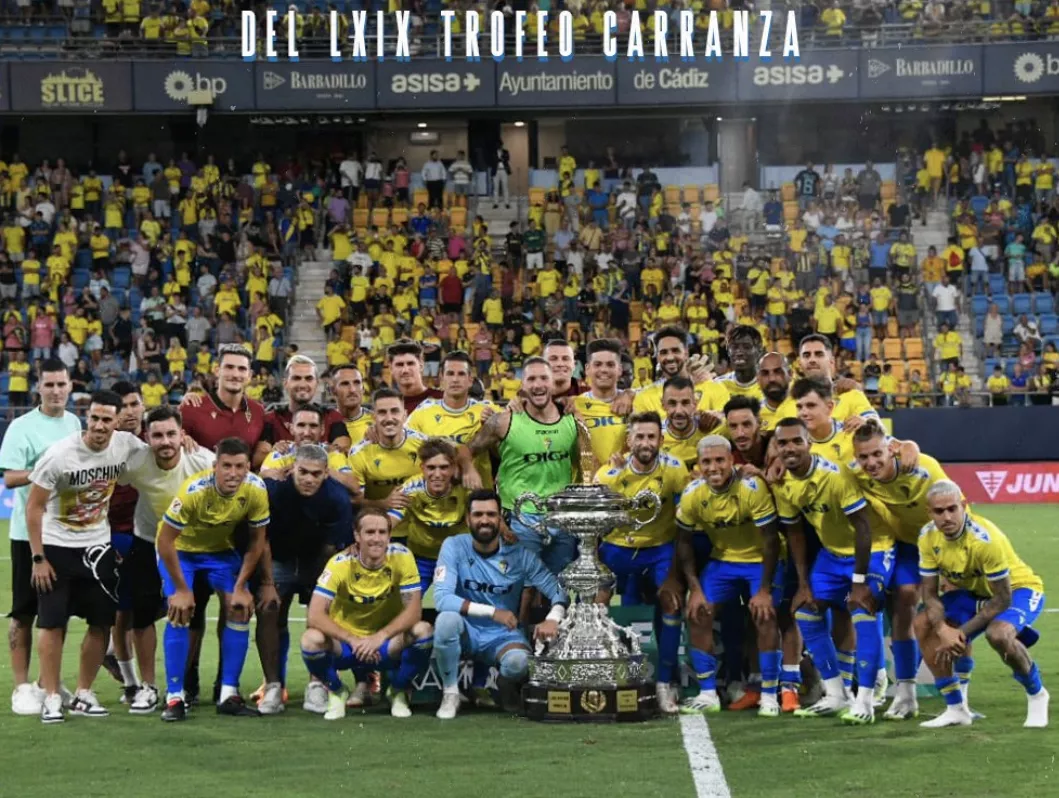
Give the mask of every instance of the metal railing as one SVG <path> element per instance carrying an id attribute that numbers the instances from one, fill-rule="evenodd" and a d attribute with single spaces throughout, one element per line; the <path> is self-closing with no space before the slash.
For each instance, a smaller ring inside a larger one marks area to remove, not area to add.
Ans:
<path id="1" fill-rule="evenodd" d="M 7 57 L 47 54 L 57 58 L 242 58 L 240 38 L 231 34 L 237 30 L 237 23 L 225 21 L 219 34 L 212 34 L 204 41 L 182 42 L 147 40 L 128 34 L 103 38 L 68 27 L 67 34 L 56 36 L 50 29 L 67 23 L 63 19 L 26 25 L 22 20 L 0 18 L 0 55 Z M 846 25 L 841 35 L 829 35 L 822 25 L 799 29 L 799 43 L 802 49 L 855 49 L 907 44 L 984 43 L 1057 39 L 1059 35 L 1044 35 L 1033 30 L 1018 32 L 999 30 L 1000 22 L 993 20 L 954 21 L 938 28 L 927 29 L 917 23 L 884 24 L 866 27 Z M 444 50 L 444 39 L 441 32 L 411 36 L 412 57 L 442 57 Z M 326 30 L 321 34 L 302 37 L 297 44 L 301 58 L 330 58 L 329 34 Z M 590 35 L 575 41 L 574 50 L 577 55 L 603 55 L 603 40 L 600 36 Z M 774 24 L 769 41 L 774 52 L 783 48 L 783 31 Z M 397 36 L 383 36 L 384 52 L 392 57 L 396 50 Z M 454 56 L 463 57 L 463 35 L 453 35 L 452 45 Z M 731 53 L 732 37 L 730 31 L 721 31 L 722 53 Z M 488 57 L 489 42 L 487 30 L 478 40 L 483 59 Z M 370 54 L 376 53 L 377 36 L 368 35 L 366 51 Z M 558 51 L 557 37 L 550 37 L 549 52 L 554 56 Z M 626 38 L 618 35 L 618 54 L 626 53 Z M 277 51 L 282 57 L 286 52 L 286 39 L 277 40 Z M 670 57 L 678 50 L 678 43 L 672 35 L 669 40 Z M 508 36 L 506 52 L 514 52 L 514 36 Z M 526 37 L 525 52 L 532 55 L 536 48 Z M 352 52 L 351 39 L 342 44 L 347 58 Z M 645 54 L 650 58 L 654 51 L 651 41 L 645 42 Z M 751 30 L 751 51 L 761 44 Z M 702 53 L 705 44 L 696 44 L 696 53 Z M 1042 27 L 1052 21 L 1041 19 Z"/>

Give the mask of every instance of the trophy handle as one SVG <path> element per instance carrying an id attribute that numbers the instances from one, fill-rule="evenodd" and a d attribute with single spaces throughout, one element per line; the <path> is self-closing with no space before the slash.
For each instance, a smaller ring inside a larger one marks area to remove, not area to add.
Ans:
<path id="1" fill-rule="evenodd" d="M 539 506 L 543 501 L 538 495 L 526 492 L 516 498 L 512 508 L 512 514 L 513 518 L 517 518 L 524 524 L 532 528 L 538 535 L 541 538 L 542 544 L 546 546 L 550 544 L 551 538 L 544 523 L 539 521 L 532 524 L 526 523 L 520 508 L 529 503 Z"/>
<path id="2" fill-rule="evenodd" d="M 638 530 L 651 523 L 657 518 L 661 510 L 662 502 L 658 495 L 651 491 L 645 489 L 636 494 L 630 501 L 631 508 L 640 509 L 645 503 L 652 511 L 650 518 L 643 520 L 639 520 L 630 516 L 631 528 Z"/>

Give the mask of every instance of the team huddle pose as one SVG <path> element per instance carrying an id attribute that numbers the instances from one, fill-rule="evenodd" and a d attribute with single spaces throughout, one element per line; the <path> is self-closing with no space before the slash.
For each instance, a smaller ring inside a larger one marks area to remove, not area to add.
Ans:
<path id="1" fill-rule="evenodd" d="M 623 350 L 616 341 L 595 340 L 587 348 L 588 391 L 573 380 L 574 350 L 561 340 L 523 363 L 521 395 L 504 409 L 474 397 L 473 362 L 461 351 L 443 358 L 439 392 L 425 388 L 419 347 L 403 341 L 389 352 L 396 387 L 376 390 L 366 408 L 363 374 L 347 364 L 329 374 L 337 409 L 312 404 L 320 383 L 313 361 L 295 356 L 285 370 L 287 404 L 268 410 L 245 396 L 252 360 L 244 348 L 226 345 L 217 360 L 217 391 L 145 414 L 137 388 L 126 382 L 92 395 L 85 429 L 65 408 L 72 385 L 65 365 L 48 360 L 41 371 L 41 406 L 10 424 L 0 449 L 5 485 L 18 491 L 11 524 L 13 712 L 51 722 L 108 715 L 92 687 L 103 664 L 121 681 L 128 712 L 184 722 L 200 698 L 198 659 L 210 597 L 219 598 L 219 663 L 213 698 L 219 715 L 276 715 L 287 708 L 288 614 L 296 598 L 309 605 L 300 654 L 310 677 L 302 707 L 331 721 L 371 702 L 382 677 L 393 717 L 410 717 L 412 686 L 434 659 L 443 687 L 438 719 L 453 719 L 466 701 L 497 706 L 486 680 L 495 666 L 501 705 L 510 706 L 527 675 L 533 644 L 553 639 L 570 601 L 556 577 L 577 555 L 576 539 L 549 524 L 540 508 L 515 505 L 526 492 L 546 499 L 576 481 L 593 480 L 631 498 L 648 489 L 661 500 L 657 518 L 638 530 L 615 528 L 601 541 L 599 555 L 617 579 L 595 602 L 655 605 L 658 705 L 663 714 L 719 712 L 725 703 L 718 677 L 744 686 L 729 709 L 757 709 L 758 716 L 836 717 L 853 726 L 874 723 L 888 691 L 883 625 L 889 617 L 895 688 L 882 717 L 899 722 L 919 716 L 915 676 L 925 662 L 946 707 L 926 728 L 974 723 L 968 699 L 976 639 L 983 635 L 1028 695 L 1025 727 L 1047 726 L 1049 697 L 1029 650 L 1040 637 L 1032 626 L 1045 604 L 1043 584 L 994 524 L 971 511 L 960 489 L 915 442 L 893 440 L 863 393 L 849 380 L 835 380 L 829 341 L 813 334 L 801 341 L 794 380 L 786 357 L 764 351 L 757 330 L 738 326 L 726 341 L 734 371 L 714 380 L 680 327 L 666 327 L 653 336 L 661 380 L 636 392 L 621 389 Z M 67 625 L 73 615 L 87 622 L 75 690 L 67 691 L 59 678 Z M 249 702 L 239 692 L 253 614 L 264 682 Z M 680 702 L 679 651 L 685 623 L 697 694 Z M 155 680 L 156 622 L 162 618 L 165 683 Z M 33 618 L 37 618 L 39 680 L 30 681 Z M 475 662 L 470 690 L 459 687 L 461 657 Z M 424 595 L 433 585 L 435 610 L 424 610 Z M 583 457 L 580 440 L 587 434 L 593 458 Z"/>

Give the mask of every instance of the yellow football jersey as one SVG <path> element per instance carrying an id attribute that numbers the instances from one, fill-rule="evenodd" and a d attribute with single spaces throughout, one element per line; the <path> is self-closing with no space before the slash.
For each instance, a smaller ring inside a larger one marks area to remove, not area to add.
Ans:
<path id="1" fill-rule="evenodd" d="M 329 561 L 319 578 L 314 592 L 331 600 L 329 615 L 335 623 L 355 635 L 365 637 L 377 633 L 399 615 L 403 607 L 402 595 L 420 591 L 420 577 L 413 555 L 405 546 L 392 542 L 388 548 L 385 562 L 380 569 L 367 569 L 355 554 L 340 553 Z"/>
<path id="2" fill-rule="evenodd" d="M 829 435 L 819 440 L 809 435 L 811 453 L 836 464 L 849 464 L 854 458 L 852 434 L 843 430 L 841 424 L 832 419 L 832 428 Z"/>
<path id="3" fill-rule="evenodd" d="M 663 439 L 661 448 L 663 452 L 681 461 L 690 473 L 697 467 L 698 457 L 697 448 L 698 444 L 708 433 L 703 433 L 696 423 L 693 424 L 691 434 L 685 437 L 680 437 L 669 427 L 667 419 L 663 424 Z"/>
<path id="4" fill-rule="evenodd" d="M 777 408 L 773 409 L 763 399 L 759 414 L 761 433 L 770 432 L 774 430 L 778 422 L 786 418 L 793 418 L 797 416 L 797 412 L 795 400 L 788 396 Z"/>
<path id="5" fill-rule="evenodd" d="M 827 460 L 815 455 L 808 475 L 801 479 L 789 472 L 772 488 L 781 522 L 792 524 L 802 516 L 815 529 L 823 546 L 837 556 L 849 557 L 855 554 L 855 529 L 847 517 L 861 509 L 868 510 L 870 506 L 850 473 Z M 872 551 L 885 551 L 893 547 L 892 530 L 885 524 L 873 523 L 872 528 Z"/>
<path id="6" fill-rule="evenodd" d="M 251 528 L 266 527 L 270 522 L 269 500 L 264 481 L 257 475 L 249 473 L 233 496 L 224 496 L 217 490 L 213 468 L 192 475 L 185 481 L 165 512 L 163 522 L 181 531 L 175 542 L 176 550 L 191 553 L 211 553 L 227 551 L 233 548 L 232 536 L 236 526 L 245 520 Z"/>
<path id="7" fill-rule="evenodd" d="M 470 399 L 464 408 L 457 410 L 448 407 L 442 399 L 428 399 L 419 405 L 409 416 L 406 422 L 406 428 L 427 437 L 437 437 L 445 439 L 456 445 L 467 445 L 483 425 L 482 414 L 485 408 L 490 408 L 495 412 L 500 412 L 499 408 L 489 402 Z M 492 469 L 488 452 L 482 452 L 475 459 L 475 467 L 487 487 L 492 484 Z"/>
<path id="8" fill-rule="evenodd" d="M 393 490 L 407 479 L 420 473 L 418 451 L 427 438 L 416 432 L 406 430 L 404 439 L 398 447 L 391 448 L 379 443 L 369 443 L 364 441 L 351 448 L 348 459 L 349 467 L 361 486 L 366 499 L 373 500 L 385 499 Z"/>
<path id="9" fill-rule="evenodd" d="M 639 530 L 618 528 L 605 535 L 604 541 L 615 545 L 634 548 L 641 548 L 662 545 L 674 540 L 676 531 L 674 521 L 679 498 L 689 480 L 688 470 L 681 461 L 664 453 L 660 453 L 654 467 L 647 473 L 642 474 L 633 469 L 631 456 L 621 468 L 603 467 L 597 472 L 596 480 L 599 484 L 606 485 L 622 495 L 631 498 L 644 489 L 655 494 L 662 503 L 656 518 Z M 634 517 L 642 518 L 647 511 L 633 511 Z"/>
<path id="10" fill-rule="evenodd" d="M 764 403 L 764 394 L 755 377 L 749 384 L 744 384 L 738 381 L 734 371 L 733 371 L 714 379 L 714 380 L 724 386 L 730 396 L 747 396 L 755 398 Z"/>
<path id="11" fill-rule="evenodd" d="M 907 543 L 916 544 L 921 530 L 930 520 L 926 497 L 929 488 L 938 481 L 948 478 L 937 460 L 921 453 L 916 470 L 906 474 L 899 472 L 890 482 L 882 482 L 870 477 L 855 460 L 849 465 L 849 470 L 868 500 L 875 499 L 887 508 L 897 521 L 894 531 L 897 540 Z"/>
<path id="12" fill-rule="evenodd" d="M 992 522 L 982 517 L 968 513 L 963 532 L 956 540 L 950 540 L 931 522 L 923 527 L 918 540 L 921 576 L 941 576 L 956 588 L 966 590 L 981 598 L 992 597 L 990 582 L 1009 576 L 1012 590 L 1023 588 L 1044 592 L 1043 582 L 1016 554 L 1007 536 Z"/>
<path id="13" fill-rule="evenodd" d="M 275 451 L 271 451 L 266 457 L 261 466 L 261 470 L 282 470 L 293 467 L 295 460 L 295 455 L 294 451 L 282 455 Z M 348 456 L 338 451 L 328 451 L 328 468 L 341 472 L 349 471 Z"/>
<path id="14" fill-rule="evenodd" d="M 859 390 L 854 390 L 834 396 L 834 406 L 832 412 L 832 419 L 840 423 L 853 416 L 858 415 L 865 417 L 878 417 L 878 413 L 863 392 Z"/>
<path id="15" fill-rule="evenodd" d="M 437 559 L 442 544 L 446 538 L 469 531 L 466 522 L 469 491 L 461 485 L 454 485 L 445 496 L 433 497 L 427 490 L 423 477 L 413 477 L 403 484 L 399 490 L 409 499 L 409 506 L 389 510 L 389 515 L 395 522 L 393 534 L 398 537 L 404 537 L 408 547 L 416 557 Z"/>
<path id="16" fill-rule="evenodd" d="M 698 411 L 721 411 L 729 398 L 728 391 L 721 382 L 710 380 L 695 385 L 695 397 Z M 664 380 L 657 380 L 652 385 L 638 391 L 634 399 L 633 410 L 636 413 L 651 411 L 658 412 L 664 419 L 665 415 L 662 405 L 662 399 Z"/>
<path id="17" fill-rule="evenodd" d="M 711 559 L 739 563 L 758 563 L 762 561 L 764 548 L 761 528 L 777 519 L 776 508 L 768 489 L 763 481 L 752 477 L 737 479 L 734 474 L 728 485 L 720 491 L 715 490 L 703 479 L 698 479 L 689 484 L 681 497 L 676 520 L 681 526 L 708 534 L 712 545 Z M 781 550 L 781 559 L 786 555 Z"/>
<path id="18" fill-rule="evenodd" d="M 343 419 L 351 442 L 351 447 L 361 443 L 367 430 L 374 422 L 373 413 L 362 409 L 355 419 Z"/>
<path id="19" fill-rule="evenodd" d="M 625 449 L 627 429 L 627 424 L 624 418 L 613 413 L 609 402 L 595 398 L 591 392 L 586 392 L 574 397 L 574 408 L 583 418 L 590 435 L 593 452 L 599 464 L 607 465 L 613 455 L 622 453 Z"/>

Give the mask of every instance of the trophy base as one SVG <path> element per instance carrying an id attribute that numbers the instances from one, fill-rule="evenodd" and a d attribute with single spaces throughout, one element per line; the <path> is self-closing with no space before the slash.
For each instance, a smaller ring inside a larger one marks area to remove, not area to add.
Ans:
<path id="1" fill-rule="evenodd" d="M 656 684 L 652 681 L 622 686 L 609 685 L 598 687 L 573 686 L 530 681 L 522 688 L 522 696 L 525 715 L 530 720 L 541 722 L 641 722 L 657 716 Z"/>

